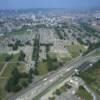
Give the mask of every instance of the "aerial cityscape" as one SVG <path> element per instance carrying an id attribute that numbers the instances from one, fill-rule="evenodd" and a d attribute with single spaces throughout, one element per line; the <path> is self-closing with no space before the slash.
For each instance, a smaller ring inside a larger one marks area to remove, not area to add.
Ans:
<path id="1" fill-rule="evenodd" d="M 14 0 L 1 0 L 0 3 L 0 100 L 100 100 L 100 1 L 98 0 L 83 0 L 84 1 L 76 0 L 78 1 L 72 0 Z"/>

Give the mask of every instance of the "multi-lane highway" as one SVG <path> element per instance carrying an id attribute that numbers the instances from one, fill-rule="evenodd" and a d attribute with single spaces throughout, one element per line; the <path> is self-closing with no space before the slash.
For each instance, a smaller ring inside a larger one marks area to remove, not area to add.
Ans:
<path id="1" fill-rule="evenodd" d="M 90 61 L 94 59 L 96 60 L 100 58 L 100 57 L 96 57 L 94 56 L 93 58 L 92 54 L 95 53 L 95 50 L 93 51 L 87 55 L 83 57 L 83 56 L 78 57 L 74 59 L 68 64 L 66 64 L 59 69 L 57 71 L 46 76 L 44 77 L 46 78 L 42 79 L 35 84 L 31 85 L 31 87 L 27 88 L 28 89 L 22 91 L 18 94 L 17 95 L 10 98 L 9 100 L 39 100 L 35 98 L 37 97 L 42 93 L 48 88 L 52 86 L 59 80 L 61 80 L 63 76 L 63 80 L 64 79 L 63 75 L 64 76 L 68 77 L 75 73 L 75 69 L 77 68 L 82 64 L 87 61 Z"/>

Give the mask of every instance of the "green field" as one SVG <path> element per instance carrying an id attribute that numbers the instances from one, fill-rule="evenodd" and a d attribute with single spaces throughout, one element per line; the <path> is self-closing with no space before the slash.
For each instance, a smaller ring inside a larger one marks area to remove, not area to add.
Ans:
<path id="1" fill-rule="evenodd" d="M 8 56 L 10 55 L 8 54 L 0 54 L 0 63 L 5 62 L 6 62 L 7 55 Z M 18 60 L 19 54 L 17 54 L 13 55 L 13 57 L 9 60 L 12 62 L 16 62 Z"/>
<path id="2" fill-rule="evenodd" d="M 4 100 L 5 100 L 6 94 L 6 92 L 4 88 L 5 87 L 6 81 L 8 79 L 1 79 L 0 77 L 0 100 Z M 1 98 L 2 98 L 3 99 L 1 99 Z"/>
<path id="3" fill-rule="evenodd" d="M 77 57 L 78 56 L 82 53 L 86 51 L 84 50 L 86 50 L 84 46 L 79 44 L 75 45 L 77 44 L 72 44 L 74 45 L 67 46 L 67 47 L 73 58 Z"/>
<path id="4" fill-rule="evenodd" d="M 15 54 L 14 56 L 13 54 L 13 58 L 9 61 L 12 62 L 17 62 L 18 60 L 19 54 Z"/>
<path id="5" fill-rule="evenodd" d="M 93 100 L 93 99 L 90 93 L 87 92 L 83 86 L 80 86 L 76 94 L 78 96 L 82 98 L 82 100 Z"/>
<path id="6" fill-rule="evenodd" d="M 56 53 L 50 52 L 48 53 L 50 58 L 52 59 L 56 59 L 57 58 L 56 54 L 57 55 Z"/>
<path id="7" fill-rule="evenodd" d="M 26 34 L 27 32 L 27 30 L 25 29 L 23 30 L 19 30 L 14 32 L 10 32 L 10 34 L 19 35 Z"/>
<path id="8" fill-rule="evenodd" d="M 4 71 L 3 75 L 1 76 L 5 76 L 9 77 L 12 71 L 15 67 L 17 67 L 21 70 L 23 70 L 23 67 L 24 65 L 20 63 L 18 63 L 19 61 L 18 60 L 19 54 L 17 54 L 13 55 L 11 59 L 10 59 L 7 63 L 6 58 L 8 55 L 9 54 L 1 54 L 0 57 L 0 69 L 1 71 L 3 67 L 6 63 L 7 65 L 7 66 L 5 70 Z"/>
<path id="9" fill-rule="evenodd" d="M 0 71 L 1 71 L 5 63 L 5 60 L 7 56 L 7 54 L 0 54 Z"/>
<path id="10" fill-rule="evenodd" d="M 5 62 L 5 60 L 8 54 L 0 54 L 0 64 Z"/>
<path id="11" fill-rule="evenodd" d="M 95 66 L 91 68 L 84 72 L 82 72 L 80 73 L 80 77 L 82 77 L 82 78 L 87 84 L 87 86 L 88 84 L 90 88 L 100 95 L 100 60 L 98 63 L 94 65 Z"/>
<path id="12" fill-rule="evenodd" d="M 4 77 L 10 77 L 12 70 L 17 67 L 21 72 L 24 68 L 24 65 L 20 63 L 9 63 L 4 71 L 5 72 L 1 75 Z"/>
<path id="13" fill-rule="evenodd" d="M 47 62 L 41 62 L 38 67 L 37 69 L 39 73 L 39 75 L 44 75 L 48 73 L 48 67 Z"/>
<path id="14" fill-rule="evenodd" d="M 0 100 L 7 100 L 5 99 L 7 94 L 8 94 L 5 90 L 5 85 L 7 81 L 9 78 L 10 76 L 11 78 L 11 73 L 14 68 L 17 67 L 21 73 L 23 70 L 25 65 L 24 64 L 19 62 L 18 60 L 19 54 L 13 55 L 9 61 L 8 62 L 6 61 L 8 54 L 0 54 L 0 71 L 4 69 L 2 69 L 6 64 L 6 66 L 3 72 L 0 77 Z"/>

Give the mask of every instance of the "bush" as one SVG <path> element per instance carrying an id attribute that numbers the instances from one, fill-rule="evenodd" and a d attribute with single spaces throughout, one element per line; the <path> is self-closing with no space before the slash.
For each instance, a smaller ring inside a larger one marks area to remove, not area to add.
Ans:
<path id="1" fill-rule="evenodd" d="M 61 92 L 58 88 L 55 93 L 57 94 L 55 95 L 60 95 L 61 93 Z"/>

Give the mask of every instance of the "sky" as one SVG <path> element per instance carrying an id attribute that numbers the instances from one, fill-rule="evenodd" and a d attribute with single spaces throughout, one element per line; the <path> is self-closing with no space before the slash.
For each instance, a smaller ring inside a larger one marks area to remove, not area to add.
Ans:
<path id="1" fill-rule="evenodd" d="M 35 8 L 61 8 L 76 9 L 85 9 L 90 8 L 88 9 L 93 8 L 100 8 L 100 0 L 0 0 L 0 9 L 20 9 Z"/>

